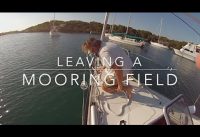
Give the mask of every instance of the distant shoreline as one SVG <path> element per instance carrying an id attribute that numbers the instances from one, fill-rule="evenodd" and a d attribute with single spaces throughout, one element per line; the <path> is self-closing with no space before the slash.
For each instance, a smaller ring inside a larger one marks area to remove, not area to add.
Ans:
<path id="1" fill-rule="evenodd" d="M 10 31 L 8 32 L 4 32 L 0 33 L 0 36 L 2 36 L 10 34 L 14 34 L 21 33 L 21 31 Z"/>
<path id="2" fill-rule="evenodd" d="M 58 28 L 59 32 L 64 33 L 91 33 L 96 35 L 101 34 L 103 24 L 98 22 L 86 22 L 74 20 L 68 21 L 61 21 L 55 20 L 54 23 L 54 25 Z M 167 38 L 168 37 L 162 37 L 161 35 L 160 40 L 158 36 L 148 31 L 142 30 L 138 30 L 134 29 L 131 27 L 129 27 L 129 31 L 128 34 L 131 35 L 144 38 L 145 39 L 154 42 L 158 42 L 158 40 L 164 44 L 164 46 L 170 47 L 172 48 L 181 49 L 182 47 L 183 46 L 187 44 L 187 42 L 183 41 L 172 40 Z M 14 31 L 4 32 L 0 33 L 0 36 L 11 34 L 22 33 L 44 32 L 49 32 L 49 29 L 50 31 L 52 25 L 52 21 L 50 22 L 46 22 L 29 27 L 21 31 Z M 124 33 L 126 30 L 126 26 L 120 25 L 114 25 L 113 30 L 113 32 L 120 33 Z M 110 30 L 111 25 L 108 24 L 106 28 L 107 32 L 111 31 Z"/>
<path id="3" fill-rule="evenodd" d="M 46 31 L 42 32 L 28 32 L 18 31 L 16 32 L 8 32 L 0 33 L 0 37 L 3 36 L 11 34 L 25 33 L 50 33 Z M 87 32 L 59 32 L 61 33 L 65 33 L 78 34 L 91 34 Z M 100 33 L 92 33 L 92 35 L 100 35 Z"/>

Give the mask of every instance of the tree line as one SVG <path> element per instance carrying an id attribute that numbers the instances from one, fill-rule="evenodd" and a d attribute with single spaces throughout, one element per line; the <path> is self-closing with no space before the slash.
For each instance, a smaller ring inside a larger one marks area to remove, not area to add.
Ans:
<path id="1" fill-rule="evenodd" d="M 56 26 L 58 28 L 59 32 L 68 33 L 91 33 L 100 34 L 102 30 L 103 26 L 103 24 L 102 23 L 94 22 L 95 21 L 90 22 L 86 22 L 74 20 L 68 21 L 60 21 L 56 20 L 54 21 L 46 22 L 33 26 L 21 31 L 22 32 L 49 32 L 52 25 Z M 141 37 L 149 41 L 156 42 L 158 42 L 170 48 L 174 48 L 179 49 L 183 46 L 187 44 L 187 42 L 182 41 L 172 40 L 166 37 L 161 36 L 159 39 L 159 36 L 152 33 L 148 31 L 142 30 L 137 30 L 131 27 L 129 27 L 128 33 L 129 35 L 133 35 L 139 37 Z M 113 31 L 111 32 L 121 33 L 125 33 L 126 31 L 126 26 L 120 25 L 114 25 L 113 27 Z M 107 33 L 111 31 L 111 26 L 109 23 L 106 28 Z"/>

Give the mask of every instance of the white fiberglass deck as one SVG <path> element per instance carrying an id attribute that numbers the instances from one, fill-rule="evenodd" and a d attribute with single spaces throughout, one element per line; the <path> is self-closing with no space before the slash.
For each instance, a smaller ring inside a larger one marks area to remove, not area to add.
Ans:
<path id="1" fill-rule="evenodd" d="M 136 82 L 132 81 L 131 80 L 130 84 L 135 86 L 132 100 L 128 100 L 124 93 L 121 93 L 111 94 L 103 91 L 101 87 L 98 87 L 100 91 L 99 99 L 100 101 L 100 106 L 103 112 L 101 115 L 101 120 L 97 123 L 102 124 L 115 125 L 119 125 L 121 120 L 127 121 L 126 122 L 126 124 L 137 125 L 144 125 L 149 124 L 160 117 L 163 116 L 163 109 L 162 109 L 164 104 L 169 101 L 168 99 L 158 94 L 147 88 L 139 87 L 138 87 Z M 162 100 L 161 104 L 160 105 L 160 100 Z"/>

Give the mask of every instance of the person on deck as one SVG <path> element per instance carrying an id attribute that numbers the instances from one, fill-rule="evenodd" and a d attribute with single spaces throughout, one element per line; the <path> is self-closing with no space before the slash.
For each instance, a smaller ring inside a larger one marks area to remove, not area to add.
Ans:
<path id="1" fill-rule="evenodd" d="M 110 93 L 125 92 L 128 98 L 131 99 L 132 97 L 132 93 L 133 87 L 127 84 L 124 85 L 123 82 L 127 77 L 127 74 L 130 74 L 130 69 L 132 68 L 132 64 L 133 64 L 130 58 L 123 49 L 116 45 L 116 44 L 109 42 L 105 42 L 98 40 L 94 38 L 89 38 L 91 39 L 86 40 L 82 46 L 82 49 L 84 53 L 89 54 L 87 53 L 92 53 L 99 57 L 102 65 L 103 66 L 99 67 L 97 71 L 102 74 L 104 72 L 105 74 L 105 69 L 110 71 L 113 73 L 113 77 L 106 77 L 106 81 L 103 82 L 102 87 L 103 90 Z M 123 60 L 123 62 L 118 60 L 116 62 L 116 59 L 120 59 L 119 58 Z M 112 86 L 107 83 L 113 82 L 113 84 Z M 110 60 L 110 64 L 105 62 Z M 102 62 L 104 62 L 106 63 L 102 63 Z M 112 81 L 114 80 L 115 82 Z"/>

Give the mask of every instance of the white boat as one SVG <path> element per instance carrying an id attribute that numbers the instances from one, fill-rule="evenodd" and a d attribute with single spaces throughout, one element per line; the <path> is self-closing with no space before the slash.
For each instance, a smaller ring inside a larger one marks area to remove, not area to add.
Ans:
<path id="1" fill-rule="evenodd" d="M 110 41 L 114 42 L 123 43 L 121 44 L 126 44 L 139 47 L 142 48 L 145 46 L 149 46 L 150 45 L 147 41 L 146 43 L 143 38 L 138 37 L 130 35 L 120 33 L 118 34 L 106 34 L 105 37 L 107 37 Z"/>
<path id="2" fill-rule="evenodd" d="M 161 44 L 160 39 L 162 30 L 163 18 L 161 18 L 160 23 L 160 27 L 158 35 L 158 42 L 151 42 L 151 44 L 152 46 L 161 48 L 168 49 L 168 46 L 163 46 L 165 45 Z"/>
<path id="3" fill-rule="evenodd" d="M 58 36 L 60 35 L 58 30 L 57 25 L 56 27 L 54 23 L 55 19 L 55 12 L 54 14 L 54 18 L 52 22 L 53 22 L 53 25 L 51 26 L 49 34 L 51 37 Z"/>
<path id="4" fill-rule="evenodd" d="M 49 33 L 50 36 L 59 36 L 60 35 L 58 31 L 57 30 L 52 28 Z"/>
<path id="5" fill-rule="evenodd" d="M 174 49 L 175 54 L 179 55 L 180 56 L 195 62 L 195 61 L 197 54 L 200 54 L 200 44 L 198 45 L 190 43 L 187 44 L 182 48 L 180 50 L 176 49 Z"/>
<path id="6" fill-rule="evenodd" d="M 183 95 L 178 95 L 175 99 L 171 100 L 156 92 L 147 87 L 142 84 L 138 84 L 138 80 L 134 79 L 128 83 L 134 87 L 133 92 L 133 98 L 129 100 L 123 92 L 113 94 L 105 92 L 100 85 L 99 87 L 93 79 L 89 87 L 85 82 L 81 83 L 81 88 L 85 90 L 84 92 L 85 94 L 83 100 L 84 101 L 83 106 L 82 124 L 93 125 L 191 125 L 193 124 L 200 125 L 200 119 L 190 114 L 195 113 L 196 109 L 195 104 L 188 107 L 184 101 Z M 98 77 L 99 74 L 96 71 L 96 67 L 94 64 L 90 71 L 94 77 Z M 102 32 L 101 40 L 103 40 L 104 34 L 105 34 L 104 30 L 105 30 L 108 18 L 108 14 L 107 12 L 104 23 L 104 28 Z M 128 55 L 130 53 L 126 50 Z"/>
<path id="7" fill-rule="evenodd" d="M 122 32 L 121 34 L 119 33 L 116 34 L 111 32 L 113 32 L 114 22 L 116 17 L 116 13 L 113 19 L 113 23 L 111 27 L 111 31 L 110 33 L 106 33 L 105 36 L 110 40 L 114 42 L 119 42 L 125 44 L 132 45 L 140 47 L 144 47 L 145 45 L 144 39 L 139 37 L 128 35 L 128 31 L 131 20 L 131 14 L 130 14 L 127 26 L 126 32 L 123 34 Z"/>
<path id="8" fill-rule="evenodd" d="M 151 45 L 156 47 L 168 49 L 168 47 L 163 45 L 163 44 L 158 43 L 154 42 L 151 42 Z"/>
<path id="9" fill-rule="evenodd" d="M 109 35 L 109 37 L 108 35 L 109 40 L 116 42 L 122 43 L 125 44 L 132 45 L 140 47 L 144 46 L 142 42 L 136 42 L 136 40 L 135 39 L 131 39 L 126 37 L 125 38 L 118 36 Z"/>

